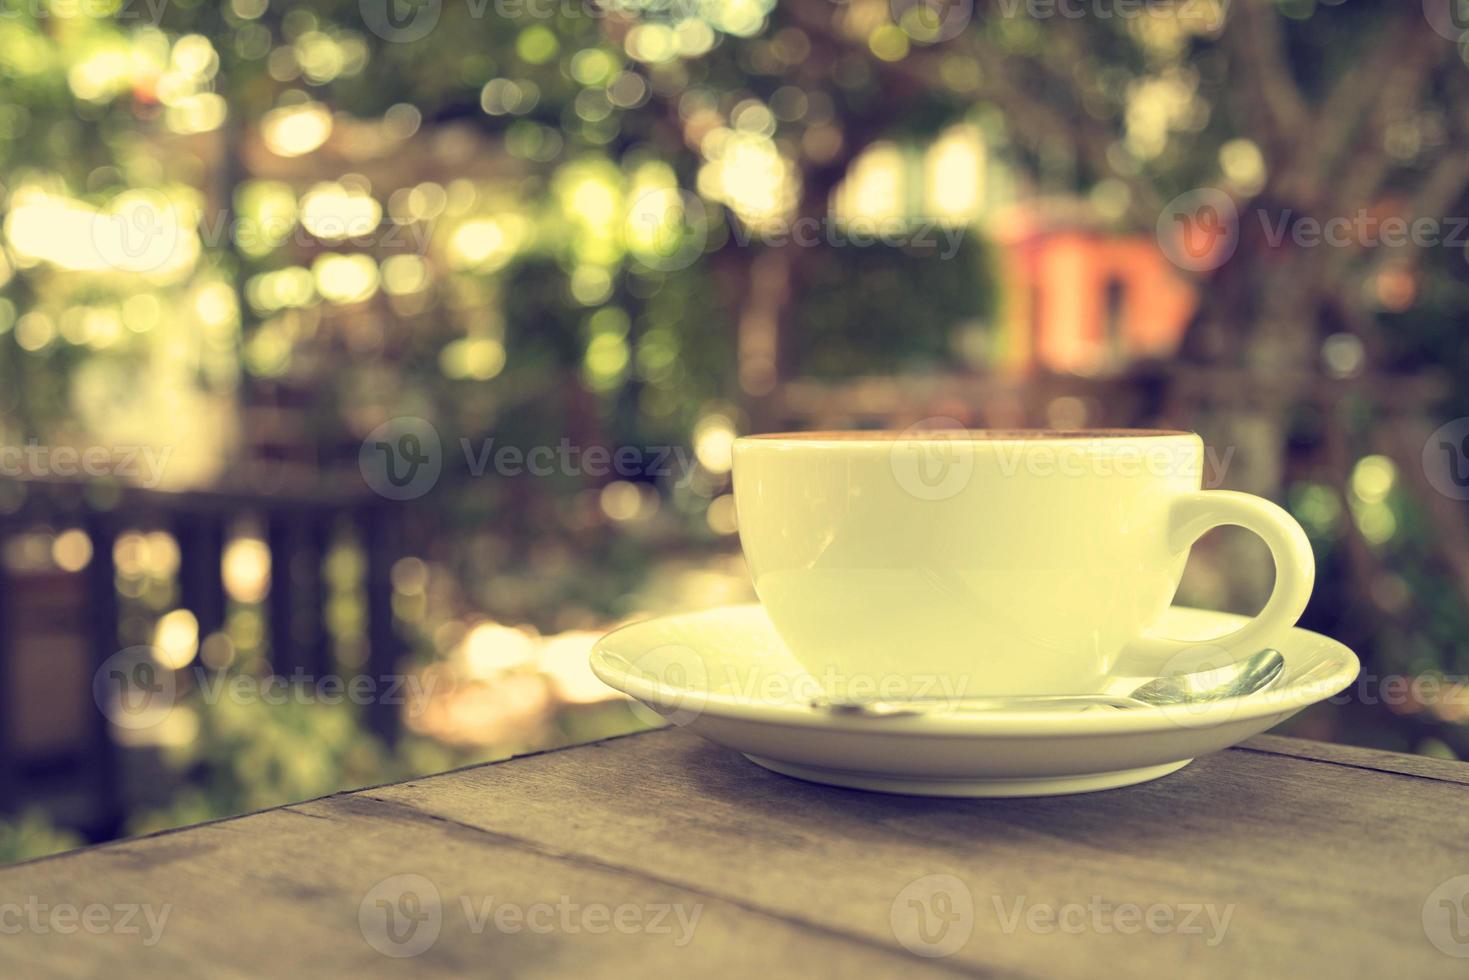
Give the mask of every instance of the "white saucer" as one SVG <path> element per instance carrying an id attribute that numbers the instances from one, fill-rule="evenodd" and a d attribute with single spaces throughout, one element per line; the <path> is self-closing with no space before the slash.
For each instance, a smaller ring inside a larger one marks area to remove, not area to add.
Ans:
<path id="1" fill-rule="evenodd" d="M 1286 661 L 1281 677 L 1268 689 L 1250 696 L 1185 707 L 1103 708 L 1074 711 L 953 713 L 891 718 L 838 717 L 808 707 L 817 681 L 795 663 L 759 605 L 751 604 L 662 618 L 623 627 L 597 642 L 590 659 L 595 674 L 665 720 L 739 752 L 769 770 L 818 783 L 901 794 L 974 797 L 1044 796 L 1109 789 L 1148 781 L 1179 770 L 1199 755 L 1224 749 L 1276 725 L 1303 708 L 1338 693 L 1356 678 L 1360 665 L 1354 653 L 1339 642 L 1295 628 L 1274 644 Z M 1243 617 L 1174 606 L 1159 625 L 1160 634 L 1204 641 L 1237 628 Z M 1145 678 L 1118 678 L 1108 691 L 1131 690 Z"/>

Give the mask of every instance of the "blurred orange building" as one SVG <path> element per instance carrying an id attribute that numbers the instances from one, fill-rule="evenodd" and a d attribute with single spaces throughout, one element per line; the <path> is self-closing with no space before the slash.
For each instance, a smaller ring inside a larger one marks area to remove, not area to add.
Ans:
<path id="1" fill-rule="evenodd" d="M 1196 290 L 1169 261 L 1151 236 L 1121 234 L 1095 228 L 1073 217 L 1057 219 L 1019 209 L 990 224 L 997 245 L 1004 297 L 996 347 L 996 366 L 1013 373 L 1048 372 L 1091 376 L 1118 373 L 1137 360 L 1169 357 L 1176 352 L 1200 300 Z"/>
<path id="2" fill-rule="evenodd" d="M 1094 202 L 1065 189 L 1037 187 L 1035 175 L 1021 173 L 991 146 L 996 137 L 981 123 L 970 121 L 952 126 L 927 146 L 880 142 L 869 147 L 854 162 L 832 198 L 832 216 L 840 220 L 936 222 L 947 227 L 977 227 L 996 246 L 994 269 L 1002 299 L 998 322 L 981 362 L 1011 376 L 1038 373 L 1091 376 L 1119 375 L 1137 360 L 1171 357 L 1176 352 L 1200 299 L 1192 283 L 1173 265 L 1152 234 L 1122 234 Z"/>

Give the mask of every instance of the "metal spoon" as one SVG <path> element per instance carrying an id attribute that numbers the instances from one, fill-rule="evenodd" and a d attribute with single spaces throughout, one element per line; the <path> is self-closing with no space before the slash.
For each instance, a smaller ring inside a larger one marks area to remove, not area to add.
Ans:
<path id="1" fill-rule="evenodd" d="M 1102 707 L 1121 709 L 1156 706 L 1205 703 L 1254 694 L 1265 689 L 1278 678 L 1284 667 L 1284 659 L 1278 651 L 1267 648 L 1240 662 L 1193 673 L 1176 674 L 1149 680 L 1128 694 L 1040 695 L 985 697 L 926 697 L 901 699 L 815 698 L 810 701 L 811 708 L 839 716 L 884 718 L 917 716 L 950 712 L 979 713 L 998 711 L 1024 711 Z"/>

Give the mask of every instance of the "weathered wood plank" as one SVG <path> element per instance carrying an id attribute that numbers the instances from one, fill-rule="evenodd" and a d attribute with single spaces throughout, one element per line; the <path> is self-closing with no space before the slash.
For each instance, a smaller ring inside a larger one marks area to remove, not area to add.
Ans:
<path id="1" fill-rule="evenodd" d="M 1270 753 L 1358 768 L 1367 769 L 1469 785 L 1469 765 L 1459 762 L 1301 739 L 1267 735 L 1261 735 L 1247 741 L 1236 748 Z"/>
<path id="2" fill-rule="evenodd" d="M 124 905 L 147 904 L 158 931 L 143 914 L 132 916 L 137 933 L 39 933 L 26 929 L 0 938 L 0 974 L 16 977 L 358 977 L 412 971 L 414 975 L 516 977 L 601 975 L 608 965 L 653 976 L 674 976 L 692 957 L 750 974 L 780 962 L 811 976 L 853 976 L 870 969 L 897 971 L 905 967 L 900 953 L 842 935 L 801 927 L 747 903 L 589 861 L 574 860 L 393 804 L 343 796 L 96 850 L 81 858 L 40 862 L 9 872 L 0 884 L 0 903 L 43 905 L 42 922 L 59 902 L 80 909 L 96 903 L 115 910 L 111 920 L 122 923 Z M 390 925 L 378 900 L 398 916 Z"/>
<path id="3" fill-rule="evenodd" d="M 28 929 L 0 937 L 2 972 L 19 976 L 359 975 L 410 969 L 422 975 L 547 975 L 701 970 L 844 976 L 905 972 L 1042 977 L 1090 977 L 1109 965 L 1136 975 L 1459 976 L 1465 964 L 1438 951 L 1424 934 L 1423 908 L 1435 886 L 1469 869 L 1462 843 L 1467 796 L 1455 766 L 1436 776 L 1416 760 L 1270 738 L 1205 759 L 1162 781 L 1105 793 L 1038 800 L 914 799 L 821 787 L 777 776 L 683 732 L 663 731 L 338 796 L 0 871 L 0 905 L 144 902 L 171 908 L 157 944 L 144 947 L 144 934 L 60 935 Z M 923 950 L 920 922 L 932 941 L 957 947 L 949 957 L 921 958 L 903 950 L 899 932 Z M 953 876 L 940 890 L 956 903 L 922 893 L 934 874 Z M 439 929 L 434 942 L 425 941 L 436 897 Z"/>

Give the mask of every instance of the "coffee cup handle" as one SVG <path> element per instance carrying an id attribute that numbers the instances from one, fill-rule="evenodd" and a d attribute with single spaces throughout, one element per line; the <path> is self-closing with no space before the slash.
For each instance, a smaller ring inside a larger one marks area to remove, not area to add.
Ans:
<path id="1" fill-rule="evenodd" d="M 1223 651 L 1245 657 L 1275 642 L 1300 619 L 1309 599 L 1315 578 L 1315 559 L 1308 538 L 1298 522 L 1282 508 L 1266 499 L 1241 492 L 1212 490 L 1183 494 L 1172 501 L 1169 523 L 1169 549 L 1177 555 L 1184 555 L 1204 533 L 1219 526 L 1237 526 L 1256 533 L 1267 544 L 1275 565 L 1275 587 L 1260 613 L 1240 628 L 1225 635 L 1204 640 L 1171 639 L 1148 632 L 1128 650 L 1147 656 L 1170 656 L 1190 651 Z"/>

